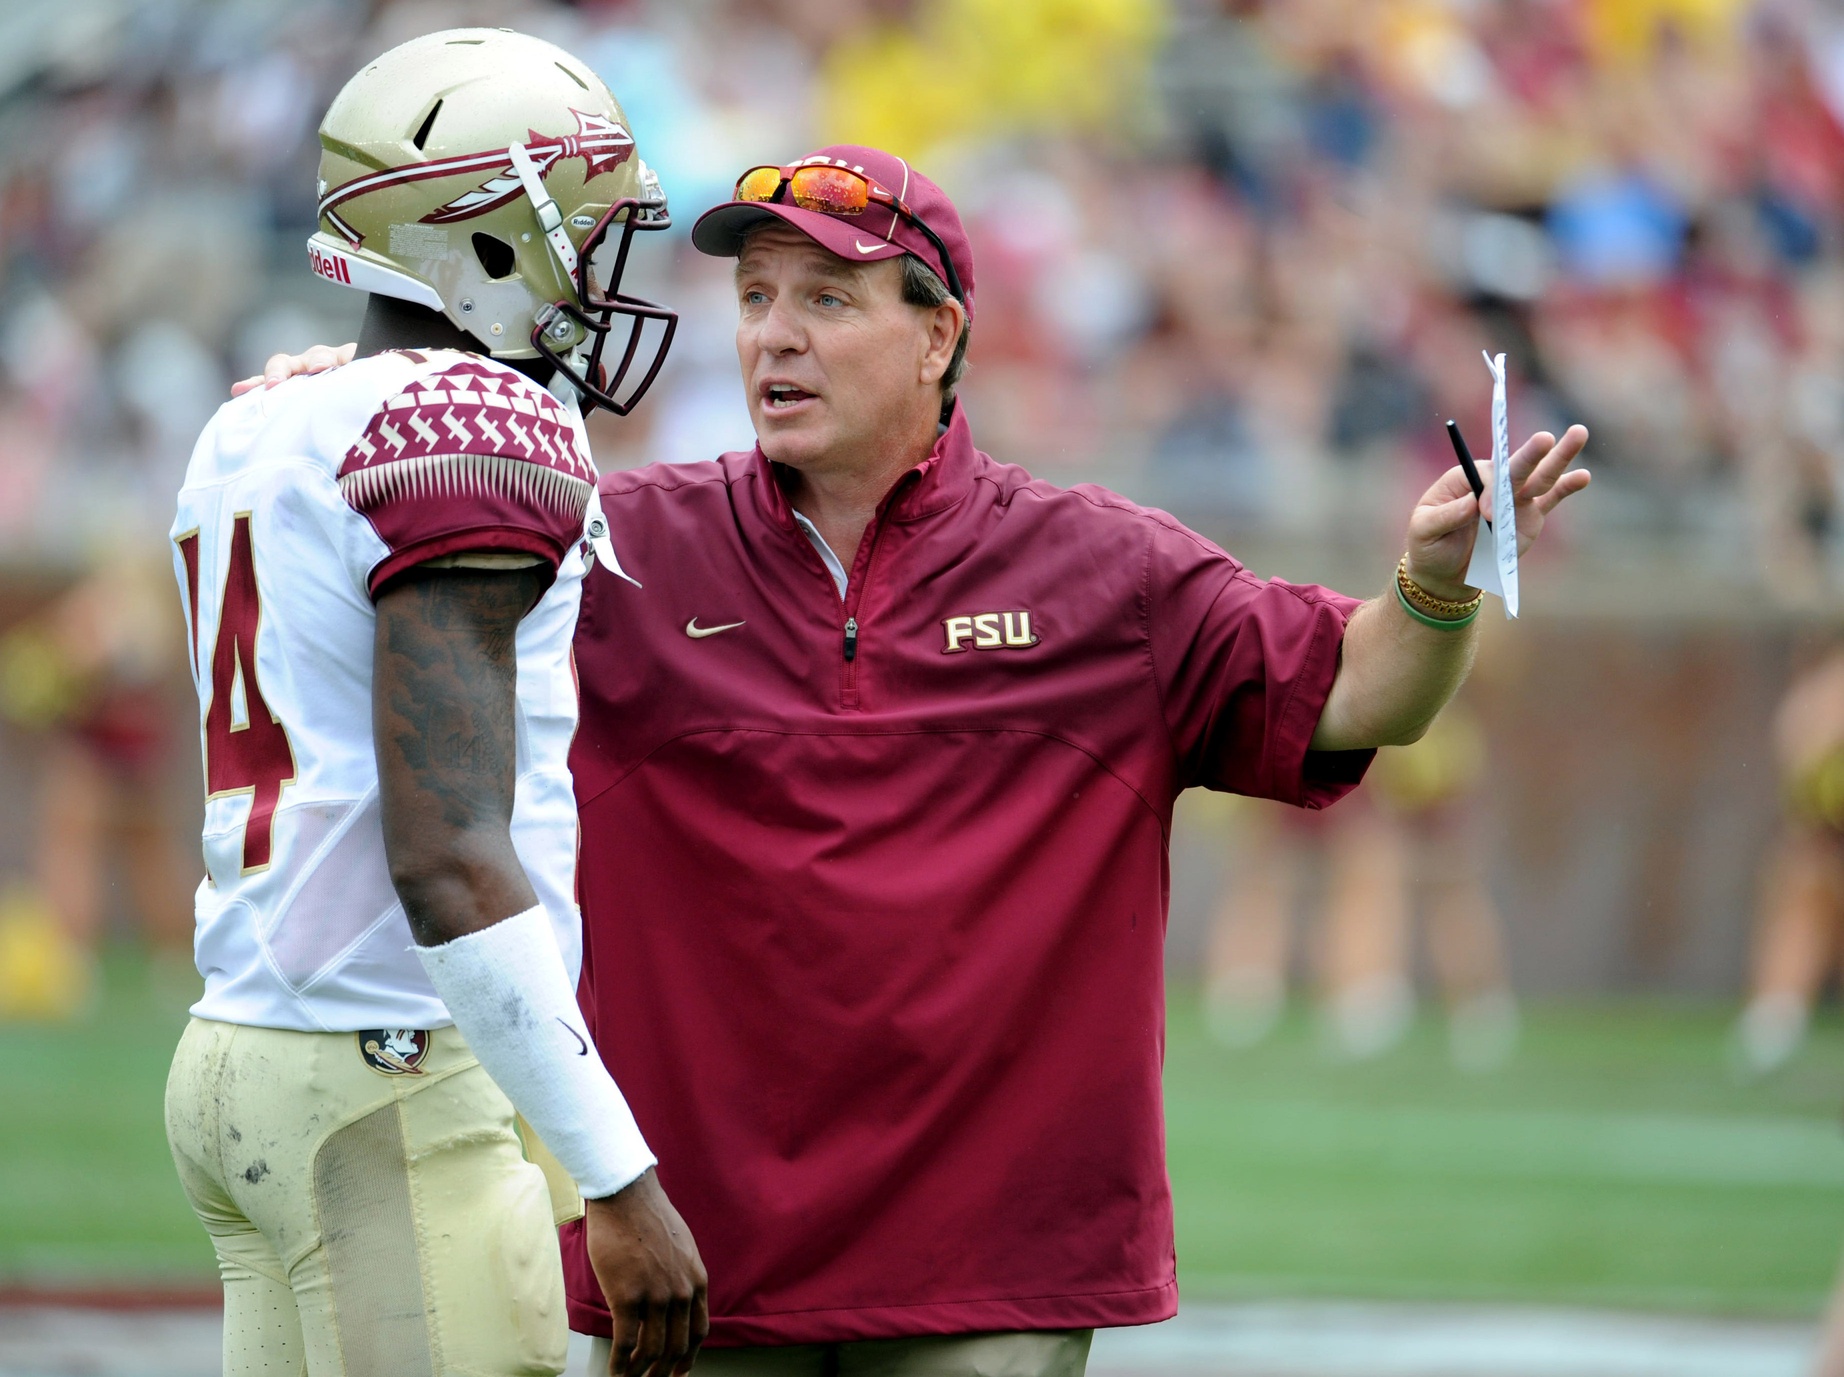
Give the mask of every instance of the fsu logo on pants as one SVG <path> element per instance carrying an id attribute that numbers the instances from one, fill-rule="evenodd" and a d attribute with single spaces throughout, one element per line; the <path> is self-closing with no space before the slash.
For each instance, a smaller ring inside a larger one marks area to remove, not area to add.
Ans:
<path id="1" fill-rule="evenodd" d="M 425 1030 L 393 1029 L 360 1030 L 355 1036 L 363 1059 L 374 1071 L 390 1076 L 423 1074 L 419 1068 L 429 1050 L 430 1034 Z"/>

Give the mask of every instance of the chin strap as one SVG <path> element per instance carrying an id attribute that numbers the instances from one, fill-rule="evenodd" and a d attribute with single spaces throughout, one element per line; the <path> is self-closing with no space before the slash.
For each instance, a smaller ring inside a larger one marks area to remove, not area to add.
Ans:
<path id="1" fill-rule="evenodd" d="M 514 143 L 508 148 L 508 155 L 537 217 L 541 229 L 564 270 L 566 279 L 574 286 L 578 265 L 578 255 L 564 228 L 561 212 L 543 184 L 537 168 L 524 144 Z"/>

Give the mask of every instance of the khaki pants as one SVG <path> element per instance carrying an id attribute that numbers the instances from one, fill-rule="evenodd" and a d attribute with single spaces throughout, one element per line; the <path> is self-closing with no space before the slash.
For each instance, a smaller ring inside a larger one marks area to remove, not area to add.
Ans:
<path id="1" fill-rule="evenodd" d="M 525 1160 L 510 1104 L 452 1028 L 433 1031 L 413 1071 L 386 1075 L 361 1056 L 358 1035 L 290 1032 L 194 1019 L 181 1039 L 167 1084 L 166 1129 L 184 1189 L 216 1248 L 225 1292 L 223 1372 L 229 1377 L 495 1377 L 562 1372 L 567 1344 L 561 1265 L 545 1171 Z"/>
<path id="2" fill-rule="evenodd" d="M 1084 1377 L 1093 1330 L 1070 1331 L 1006 1333 L 965 1336 L 937 1336 L 818 1345 L 703 1350 L 695 1366 L 696 1377 Z M 610 1357 L 611 1341 L 600 1337 L 594 1341 L 587 1377 L 606 1377 Z"/>

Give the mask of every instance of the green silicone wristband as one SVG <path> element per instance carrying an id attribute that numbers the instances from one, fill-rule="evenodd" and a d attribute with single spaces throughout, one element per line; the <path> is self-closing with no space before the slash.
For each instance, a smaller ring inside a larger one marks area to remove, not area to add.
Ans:
<path id="1" fill-rule="evenodd" d="M 1399 582 L 1392 581 L 1399 603 L 1403 610 L 1415 620 L 1432 628 L 1443 631 L 1451 631 L 1466 628 L 1476 619 L 1482 605 L 1476 606 L 1462 618 L 1454 619 L 1441 619 L 1430 616 L 1411 604 L 1404 593 Z"/>

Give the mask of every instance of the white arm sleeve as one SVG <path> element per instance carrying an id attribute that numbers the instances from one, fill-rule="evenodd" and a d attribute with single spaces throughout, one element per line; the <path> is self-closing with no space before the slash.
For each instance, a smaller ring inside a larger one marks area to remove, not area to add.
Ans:
<path id="1" fill-rule="evenodd" d="M 439 946 L 415 948 L 436 991 L 476 1057 L 591 1200 L 613 1195 L 656 1163 L 631 1112 L 591 1042 L 546 913 L 540 905 Z"/>

